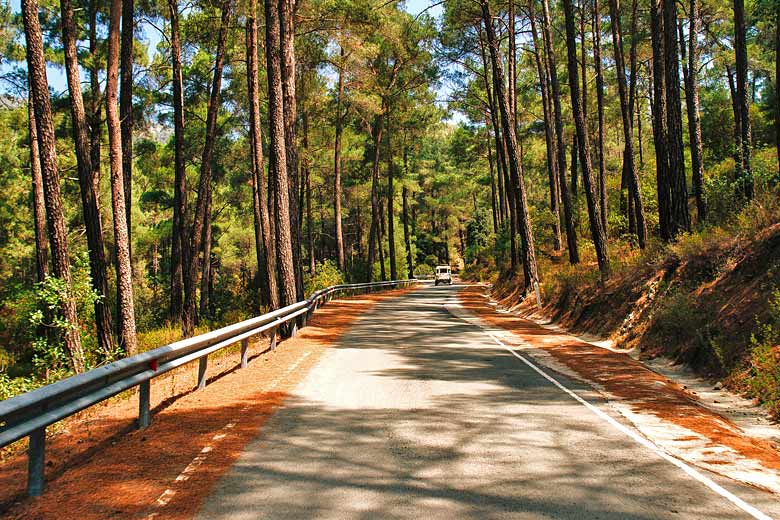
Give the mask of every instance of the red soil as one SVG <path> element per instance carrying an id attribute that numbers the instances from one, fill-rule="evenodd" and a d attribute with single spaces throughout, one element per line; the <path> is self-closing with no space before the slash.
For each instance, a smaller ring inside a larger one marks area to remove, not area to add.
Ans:
<path id="1" fill-rule="evenodd" d="M 191 518 L 219 478 L 231 465 L 273 412 L 315 364 L 327 347 L 332 346 L 356 319 L 379 300 L 408 291 L 404 289 L 331 302 L 316 312 L 309 324 L 296 337 L 283 341 L 275 351 L 262 353 L 268 347 L 265 339 L 250 345 L 250 362 L 246 369 L 239 369 L 239 353 L 232 352 L 211 362 L 208 369 L 209 384 L 205 390 L 195 392 L 196 366 L 152 381 L 152 425 L 144 430 L 133 430 L 137 409 L 137 398 L 113 400 L 64 422 L 58 432 L 47 440 L 47 488 L 42 497 L 29 499 L 24 493 L 26 478 L 26 455 L 20 453 L 3 463 L 0 478 L 0 517 L 19 519 L 76 518 L 83 520 L 110 518 Z"/>
<path id="2" fill-rule="evenodd" d="M 511 314 L 498 314 L 483 296 L 484 289 L 472 286 L 460 291 L 459 296 L 464 307 L 489 323 L 504 328 L 535 347 L 547 351 L 558 361 L 584 379 L 598 384 L 615 397 L 629 401 L 635 410 L 652 414 L 663 420 L 676 424 L 705 437 L 714 445 L 728 446 L 746 458 L 760 461 L 766 468 L 780 469 L 780 452 L 767 442 L 749 437 L 738 427 L 727 419 L 698 404 L 682 386 L 652 371 L 628 355 L 597 347 L 568 335 L 546 329 L 535 323 Z"/>

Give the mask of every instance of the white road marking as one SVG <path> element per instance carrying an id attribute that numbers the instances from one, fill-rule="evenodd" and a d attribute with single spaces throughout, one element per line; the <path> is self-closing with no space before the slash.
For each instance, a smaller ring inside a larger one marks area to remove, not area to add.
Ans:
<path id="1" fill-rule="evenodd" d="M 495 342 L 536 372 L 603 420 L 641 445 L 649 449 L 668 462 L 679 468 L 687 474 L 736 506 L 757 520 L 772 520 L 772 518 L 746 502 L 716 483 L 706 476 L 684 462 L 669 455 L 652 442 L 626 427 L 604 412 L 585 400 L 534 364 L 515 350 L 505 344 L 490 330 L 482 326 L 478 325 Z"/>
<path id="2" fill-rule="evenodd" d="M 208 454 L 213 451 L 214 447 L 210 445 L 206 445 L 200 452 L 184 469 L 174 480 L 174 484 L 186 481 L 190 478 L 191 474 L 206 461 Z M 266 387 L 261 391 L 268 392 L 272 390 L 301 364 L 312 352 L 305 352 L 284 372 L 274 380 Z M 158 509 L 167 506 L 176 493 L 175 490 L 168 488 L 158 498 L 155 503 Z M 219 441 L 226 437 L 226 431 L 236 426 L 238 419 L 229 422 L 212 437 L 213 442 Z M 159 515 L 159 510 L 145 516 L 145 520 L 151 520 L 155 518 Z M 250 409 L 248 404 L 241 409 L 244 411 Z"/>

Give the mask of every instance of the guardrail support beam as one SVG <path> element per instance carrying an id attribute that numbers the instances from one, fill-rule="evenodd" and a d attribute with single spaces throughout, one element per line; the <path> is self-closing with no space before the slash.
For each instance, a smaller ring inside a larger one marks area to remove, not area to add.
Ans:
<path id="1" fill-rule="evenodd" d="M 202 389 L 206 387 L 206 374 L 208 362 L 208 356 L 204 356 L 199 359 L 198 374 L 198 381 L 197 388 L 198 390 Z"/>
<path id="2" fill-rule="evenodd" d="M 276 349 L 277 343 L 277 338 L 276 329 L 271 329 L 271 335 L 269 349 L 272 351 Z"/>
<path id="3" fill-rule="evenodd" d="M 39 428 L 31 433 L 29 437 L 28 458 L 28 476 L 27 491 L 30 496 L 40 496 L 43 492 L 45 485 L 44 477 L 45 459 L 45 438 L 46 432 L 45 428 Z"/>
<path id="4" fill-rule="evenodd" d="M 246 368 L 248 364 L 248 350 L 249 342 L 248 338 L 244 338 L 241 343 L 241 368 Z"/>
<path id="5" fill-rule="evenodd" d="M 142 382 L 139 386 L 139 408 L 138 425 L 139 429 L 144 429 L 150 425 L 150 380 Z"/>

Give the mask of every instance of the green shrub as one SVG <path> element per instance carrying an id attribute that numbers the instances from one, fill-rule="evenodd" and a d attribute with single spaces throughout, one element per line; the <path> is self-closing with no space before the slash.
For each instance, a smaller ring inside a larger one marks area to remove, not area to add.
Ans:
<path id="1" fill-rule="evenodd" d="M 35 389 L 46 383 L 31 377 L 9 377 L 7 374 L 0 372 L 0 401 L 8 399 L 15 396 Z"/>
<path id="2" fill-rule="evenodd" d="M 315 274 L 307 273 L 304 278 L 305 290 L 307 296 L 317 291 L 331 286 L 345 283 L 343 275 L 334 262 L 330 260 L 326 260 L 316 264 Z"/>
<path id="3" fill-rule="evenodd" d="M 780 340 L 780 290 L 774 290 L 769 306 L 769 317 L 766 322 L 758 324 L 759 331 L 751 337 L 751 346 L 749 362 L 750 366 L 748 386 L 750 394 L 764 404 L 775 419 L 780 418 L 780 348 L 778 344 Z"/>

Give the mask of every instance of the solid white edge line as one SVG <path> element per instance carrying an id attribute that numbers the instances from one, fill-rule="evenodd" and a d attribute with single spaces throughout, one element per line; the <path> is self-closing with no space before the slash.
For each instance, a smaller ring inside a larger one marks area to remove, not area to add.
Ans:
<path id="1" fill-rule="evenodd" d="M 757 520 L 773 520 L 772 518 L 733 494 L 706 476 L 684 462 L 669 455 L 652 442 L 626 427 L 604 412 L 585 400 L 510 347 L 505 344 L 492 332 L 480 326 L 485 333 L 499 345 L 547 380 L 588 409 L 597 416 L 638 443 L 654 452 L 663 459 L 677 467 L 693 478 L 730 502 Z"/>

